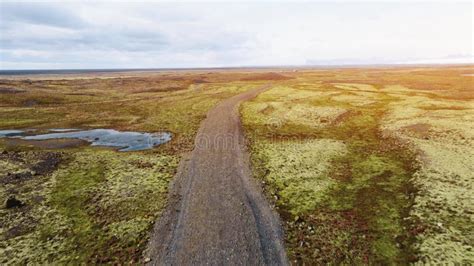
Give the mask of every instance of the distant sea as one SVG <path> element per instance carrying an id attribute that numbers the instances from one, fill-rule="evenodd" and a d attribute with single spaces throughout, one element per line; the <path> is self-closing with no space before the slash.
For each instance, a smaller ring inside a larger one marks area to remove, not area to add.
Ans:
<path id="1" fill-rule="evenodd" d="M 52 74 L 77 74 L 98 73 L 122 72 L 145 71 L 162 71 L 179 70 L 177 69 L 60 69 L 50 70 L 44 69 L 46 70 L 0 70 L 0 76 L 11 75 L 19 75 Z"/>
<path id="2" fill-rule="evenodd" d="M 37 75 L 46 74 L 78 74 L 101 73 L 128 72 L 152 72 L 175 71 L 186 71 L 199 70 L 203 71 L 222 70 L 245 69 L 282 69 L 287 68 L 302 67 L 300 66 L 236 66 L 232 67 L 218 67 L 188 68 L 144 68 L 104 69 L 53 69 L 31 70 L 0 70 L 0 76 L 15 75 L 32 75 L 39 74 Z"/>

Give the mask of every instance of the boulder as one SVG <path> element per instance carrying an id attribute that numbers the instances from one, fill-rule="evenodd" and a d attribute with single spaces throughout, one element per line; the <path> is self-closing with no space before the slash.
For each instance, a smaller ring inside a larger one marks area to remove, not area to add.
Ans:
<path id="1" fill-rule="evenodd" d="M 24 206 L 25 204 L 21 201 L 12 196 L 7 199 L 5 204 L 7 209 L 15 208 Z"/>

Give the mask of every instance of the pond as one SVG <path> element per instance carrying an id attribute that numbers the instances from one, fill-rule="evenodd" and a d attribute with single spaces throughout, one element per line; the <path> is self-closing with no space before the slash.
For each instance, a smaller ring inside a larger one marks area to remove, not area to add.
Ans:
<path id="1" fill-rule="evenodd" d="M 93 146 L 101 146 L 118 148 L 121 151 L 136 151 L 150 149 L 156 146 L 167 142 L 171 140 L 171 134 L 166 132 L 152 133 L 147 133 L 128 131 L 119 131 L 111 129 L 93 129 L 89 130 L 69 129 L 56 129 L 58 128 L 47 131 L 52 133 L 40 134 L 34 135 L 26 134 L 27 131 L 19 130 L 0 130 L 0 138 L 11 138 L 20 139 L 33 142 L 36 141 L 41 141 L 67 139 L 76 139 L 85 141 L 89 143 Z M 28 133 L 35 132 L 30 130 Z"/>
<path id="2" fill-rule="evenodd" d="M 20 135 L 24 133 L 24 131 L 20 130 L 0 130 L 0 138 L 5 137 L 11 137 Z"/>

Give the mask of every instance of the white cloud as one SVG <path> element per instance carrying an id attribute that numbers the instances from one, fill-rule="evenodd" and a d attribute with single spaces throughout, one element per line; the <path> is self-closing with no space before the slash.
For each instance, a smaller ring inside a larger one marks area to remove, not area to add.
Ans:
<path id="1" fill-rule="evenodd" d="M 34 3 L 19 3 L 0 2 L 0 68 L 85 68 L 202 67 L 258 65 L 390 63 L 428 61 L 432 62 L 471 61 L 473 52 L 472 3 L 411 3 L 407 2 L 373 3 L 268 2 L 252 3 L 248 2 L 230 3 L 204 2 L 143 2 L 138 4 L 121 2 L 82 2 L 74 1 L 67 3 L 52 2 Z M 458 55 L 455 59 L 448 55 Z"/>

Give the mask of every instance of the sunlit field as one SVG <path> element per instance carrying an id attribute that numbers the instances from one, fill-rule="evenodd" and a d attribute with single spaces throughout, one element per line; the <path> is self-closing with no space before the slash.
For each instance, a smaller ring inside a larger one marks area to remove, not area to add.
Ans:
<path id="1" fill-rule="evenodd" d="M 473 220 L 474 142 L 474 96 L 473 77 L 465 74 L 473 73 L 473 68 L 407 68 L 403 69 L 358 69 L 303 71 L 292 75 L 295 79 L 277 83 L 272 89 L 258 96 L 255 100 L 243 104 L 241 112 L 249 140 L 255 177 L 261 180 L 269 198 L 274 202 L 285 224 L 287 249 L 291 261 L 297 263 L 361 263 L 456 262 L 471 263 L 474 256 L 472 245 Z"/>
<path id="2" fill-rule="evenodd" d="M 473 237 L 474 125 L 474 66 L 408 67 L 321 69 L 260 69 L 92 74 L 70 75 L 17 76 L 0 79 L 0 130 L 23 130 L 29 134 L 45 133 L 52 129 L 110 129 L 141 132 L 169 132 L 172 140 L 148 150 L 122 153 L 111 147 L 91 146 L 87 142 L 68 139 L 34 141 L 13 137 L 0 138 L 0 264 L 91 263 L 142 263 L 144 251 L 154 223 L 167 203 L 168 188 L 184 155 L 193 149 L 195 136 L 208 111 L 222 100 L 258 87 L 269 85 L 269 89 L 252 100 L 242 103 L 239 109 L 251 158 L 253 174 L 282 220 L 286 248 L 290 262 L 297 264 L 390 264 L 454 262 L 467 264 L 474 263 Z"/>
<path id="3" fill-rule="evenodd" d="M 27 141 L 16 138 L 0 138 L 0 198 L 3 205 L 0 211 L 0 263 L 39 263 L 54 262 L 101 263 L 138 262 L 146 245 L 150 229 L 166 202 L 168 185 L 175 173 L 182 154 L 192 150 L 194 136 L 207 111 L 219 101 L 257 86 L 265 81 L 244 81 L 253 74 L 203 74 L 181 73 L 177 74 L 147 74 L 124 78 L 95 75 L 76 77 L 46 77 L 34 80 L 22 79 L 0 81 L 0 130 L 15 129 L 35 129 L 38 133 L 54 128 L 90 129 L 101 128 L 143 132 L 171 132 L 172 140 L 151 150 L 136 152 L 118 152 L 110 148 L 92 147 L 83 142 L 62 139 L 39 141 Z M 21 207 L 6 208 L 6 200 L 12 197 L 21 201 Z"/>

